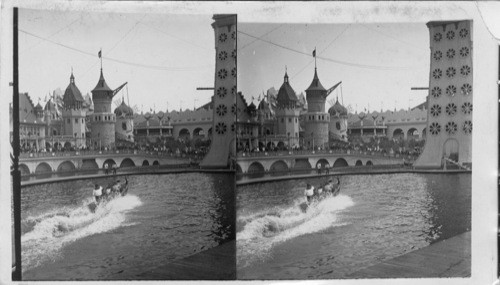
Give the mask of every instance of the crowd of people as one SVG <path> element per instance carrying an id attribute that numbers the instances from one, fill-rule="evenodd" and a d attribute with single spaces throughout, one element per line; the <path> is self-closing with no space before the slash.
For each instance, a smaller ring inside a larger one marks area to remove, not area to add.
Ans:
<path id="1" fill-rule="evenodd" d="M 275 153 L 283 151 L 329 151 L 345 153 L 350 152 L 359 152 L 382 155 L 395 155 L 407 157 L 410 161 L 416 159 L 420 154 L 424 144 L 425 140 L 413 140 L 415 139 L 405 140 L 402 138 L 395 138 L 391 139 L 384 137 L 374 137 L 367 139 L 363 139 L 359 137 L 355 137 L 346 142 L 342 141 L 331 141 L 325 146 L 298 146 L 300 145 L 288 146 L 281 142 L 277 143 L 259 143 L 259 146 L 251 148 L 248 143 L 237 145 L 237 151 L 239 154 L 246 153 L 250 154 L 255 153 Z"/>

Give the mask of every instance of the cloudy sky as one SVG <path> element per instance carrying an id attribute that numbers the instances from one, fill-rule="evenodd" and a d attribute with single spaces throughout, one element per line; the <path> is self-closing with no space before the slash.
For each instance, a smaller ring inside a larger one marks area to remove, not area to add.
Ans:
<path id="1" fill-rule="evenodd" d="M 297 94 L 304 91 L 311 83 L 314 73 L 314 60 L 311 53 L 316 47 L 318 74 L 321 82 L 326 89 L 342 80 L 342 90 L 335 91 L 326 99 L 329 101 L 337 96 L 343 101 L 346 107 L 350 105 L 354 111 L 375 110 L 413 107 L 425 101 L 426 91 L 411 91 L 410 87 L 424 87 L 428 86 L 429 54 L 429 46 L 428 31 L 425 23 L 373 24 L 283 24 L 243 23 L 239 22 L 238 50 L 239 88 L 247 99 L 256 98 L 269 88 L 274 87 L 278 90 L 283 82 L 285 67 L 289 75 L 291 85 Z"/>
<path id="2" fill-rule="evenodd" d="M 130 14 L 92 13 L 61 11 L 51 11 L 20 9 L 19 14 L 19 48 L 20 92 L 28 92 L 36 105 L 39 99 L 43 106 L 46 95 L 58 88 L 65 90 L 69 83 L 70 74 L 73 68 L 76 85 L 83 94 L 90 93 L 97 83 L 100 72 L 100 62 L 97 54 L 102 47 L 104 76 L 109 86 L 113 89 L 128 81 L 128 95 L 131 107 L 135 105 L 146 112 L 153 108 L 157 111 L 169 109 L 192 109 L 194 104 L 198 107 L 211 99 L 212 91 L 197 91 L 195 87 L 212 87 L 214 80 L 215 53 L 211 14 L 205 16 L 193 15 Z M 121 101 L 122 96 L 127 100 L 127 89 L 125 88 L 114 98 Z"/>

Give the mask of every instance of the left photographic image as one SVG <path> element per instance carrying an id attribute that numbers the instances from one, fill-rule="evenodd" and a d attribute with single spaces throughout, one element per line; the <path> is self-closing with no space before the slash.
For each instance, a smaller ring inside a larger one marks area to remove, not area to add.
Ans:
<path id="1" fill-rule="evenodd" d="M 14 12 L 14 66 L 13 95 L 10 109 L 12 154 L 13 236 L 13 280 L 53 281 L 66 280 L 231 280 L 236 278 L 235 243 L 235 178 L 234 171 L 235 143 L 231 129 L 235 122 L 235 115 L 229 111 L 236 99 L 236 15 L 209 14 L 205 15 L 134 13 L 116 13 L 22 9 L 15 8 Z"/>

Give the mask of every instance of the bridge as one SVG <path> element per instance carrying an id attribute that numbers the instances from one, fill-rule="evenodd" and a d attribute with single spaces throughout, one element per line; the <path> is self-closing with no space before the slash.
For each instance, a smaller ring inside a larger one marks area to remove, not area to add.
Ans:
<path id="1" fill-rule="evenodd" d="M 406 161 L 402 156 L 383 154 L 373 152 L 345 151 L 335 151 L 331 150 L 317 151 L 307 150 L 295 151 L 266 152 L 252 153 L 242 153 L 238 154 L 236 165 L 236 169 L 237 173 L 262 173 L 271 172 L 271 173 L 282 172 L 308 170 L 320 168 L 334 168 L 338 167 L 359 166 L 388 165 L 402 164 Z"/>
<path id="2" fill-rule="evenodd" d="M 115 151 L 79 151 L 51 153 L 34 153 L 24 154 L 20 155 L 19 168 L 22 176 L 31 175 L 49 174 L 55 172 L 70 172 L 78 170 L 98 170 L 104 168 L 104 164 L 112 165 L 116 165 L 121 168 L 140 166 L 176 164 L 182 164 L 188 162 L 188 158 L 178 155 L 161 152 L 130 150 L 117 150 Z"/>

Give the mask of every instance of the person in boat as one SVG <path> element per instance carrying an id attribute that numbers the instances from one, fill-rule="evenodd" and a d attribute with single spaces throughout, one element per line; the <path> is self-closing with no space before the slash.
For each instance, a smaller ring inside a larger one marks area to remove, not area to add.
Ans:
<path id="1" fill-rule="evenodd" d="M 337 182 L 337 183 L 333 185 L 333 196 L 337 196 L 339 194 L 340 190 L 340 179 L 337 177 L 336 176 Z"/>
<path id="2" fill-rule="evenodd" d="M 312 202 L 314 195 L 314 187 L 308 183 L 307 182 L 306 188 L 304 194 L 306 196 L 306 200 L 308 204 L 309 203 Z"/>
<path id="3" fill-rule="evenodd" d="M 323 187 L 323 193 L 326 194 L 332 193 L 333 189 L 333 180 L 331 179 L 329 179 L 325 184 Z"/>
<path id="4" fill-rule="evenodd" d="M 99 204 L 101 200 L 103 192 L 101 191 L 103 190 L 102 187 L 97 184 L 95 184 L 95 187 L 93 191 L 94 199 L 95 197 L 96 204 Z"/>
<path id="5" fill-rule="evenodd" d="M 324 192 L 323 190 L 324 186 L 325 185 L 318 187 L 314 189 L 314 193 L 313 200 L 320 200 Z"/>

